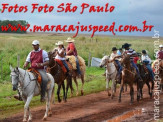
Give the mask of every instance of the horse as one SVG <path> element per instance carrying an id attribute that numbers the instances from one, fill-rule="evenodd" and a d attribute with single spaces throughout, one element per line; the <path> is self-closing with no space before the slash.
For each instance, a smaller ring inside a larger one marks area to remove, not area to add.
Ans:
<path id="1" fill-rule="evenodd" d="M 79 95 L 79 91 L 77 79 L 79 79 L 80 77 L 82 84 L 81 89 L 81 93 L 82 97 L 84 94 L 84 89 L 83 89 L 85 81 L 84 76 L 85 78 L 85 71 L 86 67 L 85 62 L 83 58 L 79 56 L 77 56 L 79 63 L 80 66 L 80 70 L 81 74 L 78 74 L 76 67 L 77 63 L 76 65 L 76 60 L 75 56 L 66 56 L 66 57 L 69 61 L 69 62 L 72 66 L 73 67 L 72 70 L 72 77 L 75 83 L 77 89 L 76 94 L 77 97 Z M 73 92 L 72 93 L 73 95 Z"/>
<path id="2" fill-rule="evenodd" d="M 108 96 L 111 96 L 112 100 L 114 96 L 114 94 L 116 91 L 116 82 L 115 77 L 116 79 L 117 72 L 116 68 L 113 62 L 110 62 L 110 57 L 108 56 L 104 56 L 102 59 L 101 63 L 100 64 L 101 69 L 103 66 L 106 66 L 106 91 L 108 92 Z M 110 95 L 109 88 L 109 83 L 111 79 L 112 81 L 112 85 L 111 89 L 112 91 Z"/>
<path id="3" fill-rule="evenodd" d="M 63 89 L 63 97 L 65 103 L 67 100 L 67 95 L 69 87 L 71 88 L 71 92 L 73 91 L 72 82 L 72 76 L 70 74 L 66 75 L 63 71 L 61 67 L 54 59 L 55 59 L 54 54 L 54 52 L 48 52 L 49 60 L 49 64 L 48 68 L 49 72 L 53 77 L 55 79 L 55 83 L 59 84 L 58 85 L 57 94 L 58 98 L 58 102 L 61 102 L 60 93 L 61 86 Z M 66 78 L 67 82 L 66 93 L 65 90 L 65 86 L 64 81 Z"/>
<path id="4" fill-rule="evenodd" d="M 130 89 L 130 95 L 131 99 L 130 104 L 133 104 L 134 96 L 134 89 L 133 87 L 134 83 L 137 83 L 137 101 L 139 101 L 140 97 L 140 85 L 137 77 L 136 70 L 136 69 L 131 66 L 130 59 L 130 55 L 127 55 L 127 54 L 123 56 L 122 61 L 123 67 L 122 74 L 122 78 L 120 86 L 119 98 L 118 101 L 121 102 L 121 94 L 123 90 L 123 87 L 125 83 L 129 85 Z"/>
<path id="5" fill-rule="evenodd" d="M 143 98 L 142 89 L 145 83 L 146 83 L 146 84 L 148 87 L 148 92 L 150 96 L 151 99 L 152 97 L 152 92 L 154 88 L 154 82 L 148 70 L 145 65 L 146 64 L 137 64 L 140 74 L 141 77 L 143 81 L 142 87 L 140 89 L 140 97 Z M 152 85 L 151 86 L 150 88 L 150 81 Z"/>
<path id="6" fill-rule="evenodd" d="M 34 74 L 23 69 L 19 68 L 18 67 L 14 68 L 11 66 L 10 66 L 12 83 L 13 89 L 15 92 L 18 89 L 22 98 L 25 103 L 24 108 L 24 115 L 23 122 L 26 122 L 27 120 L 27 111 L 29 114 L 28 121 L 32 121 L 32 116 L 30 110 L 29 105 L 34 95 L 35 96 L 36 96 L 40 94 L 40 88 L 34 75 L 32 75 Z M 48 83 L 46 92 L 47 94 L 46 106 L 46 110 L 45 114 L 43 118 L 43 120 L 46 120 L 48 116 L 50 116 L 52 115 L 51 106 L 51 102 L 52 102 L 54 98 L 53 99 L 54 87 L 54 80 L 51 74 L 47 73 L 48 79 L 49 79 L 49 83 Z"/>
<path id="7" fill-rule="evenodd" d="M 77 79 L 78 78 L 80 78 L 82 82 L 81 90 L 81 94 L 83 97 L 84 93 L 84 89 L 83 89 L 85 81 L 84 78 L 85 74 L 85 70 L 86 66 L 84 61 L 83 58 L 79 57 L 79 56 L 77 57 L 81 59 L 79 59 L 79 63 L 80 65 L 82 63 L 82 67 L 81 65 L 80 68 L 81 74 L 79 75 L 76 69 L 76 64 L 76 60 L 75 56 L 67 56 L 65 57 L 69 60 L 68 61 L 71 65 L 73 67 L 73 64 L 75 68 L 73 68 L 72 67 L 72 71 L 69 72 L 69 73 L 74 81 L 77 89 L 76 96 L 78 96 L 79 92 L 78 84 Z M 53 60 L 56 56 L 56 50 L 52 51 L 54 52 L 49 52 L 49 53 L 53 58 Z M 73 94 L 73 90 L 74 92 L 72 85 L 72 80 L 70 85 L 71 93 L 71 97 Z M 80 61 L 82 60 L 82 61 L 81 63 Z M 69 79 L 71 79 L 70 77 Z"/>

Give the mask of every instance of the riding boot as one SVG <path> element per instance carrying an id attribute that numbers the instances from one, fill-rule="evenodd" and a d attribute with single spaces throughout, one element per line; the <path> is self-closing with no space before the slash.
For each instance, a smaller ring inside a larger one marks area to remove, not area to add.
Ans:
<path id="1" fill-rule="evenodd" d="M 47 84 L 46 83 L 42 83 L 41 88 L 41 97 L 40 101 L 43 102 L 45 102 L 46 98 L 45 99 L 45 95 Z"/>

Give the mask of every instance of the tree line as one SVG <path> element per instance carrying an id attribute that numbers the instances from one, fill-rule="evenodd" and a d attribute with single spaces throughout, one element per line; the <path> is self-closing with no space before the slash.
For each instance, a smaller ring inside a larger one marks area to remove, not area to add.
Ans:
<path id="1" fill-rule="evenodd" d="M 7 31 L 2 31 L 2 25 L 4 27 L 5 25 L 6 29 L 10 23 L 11 25 L 17 27 L 19 23 L 21 26 L 27 26 L 28 22 L 24 20 L 0 20 L 0 33 L 26 33 L 26 30 L 24 30 L 22 31 L 19 27 L 17 31 L 11 31 L 11 27 L 10 29 L 9 27 Z"/>

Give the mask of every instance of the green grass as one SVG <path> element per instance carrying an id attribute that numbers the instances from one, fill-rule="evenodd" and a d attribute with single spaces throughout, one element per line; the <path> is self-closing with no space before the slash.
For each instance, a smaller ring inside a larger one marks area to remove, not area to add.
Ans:
<path id="1" fill-rule="evenodd" d="M 6 82 L 8 83 L 0 83 L 0 119 L 2 119 L 16 113 L 24 111 L 23 110 L 24 106 L 24 102 L 20 101 L 17 100 L 13 98 L 13 95 L 17 94 L 17 92 L 12 91 L 12 86 L 10 82 Z M 84 87 L 84 95 L 97 92 L 104 90 L 105 90 L 105 77 L 101 75 L 104 73 L 104 69 L 97 68 L 93 67 L 86 69 L 86 74 L 85 79 L 86 81 Z M 41 106 L 39 105 L 44 105 L 44 103 L 40 103 L 40 96 L 37 96 L 33 98 L 31 103 L 30 106 L 30 107 Z M 75 98 L 76 94 L 76 87 L 73 81 L 73 88 L 75 89 L 74 96 Z M 56 93 L 57 89 L 57 84 L 55 90 L 55 95 L 56 99 L 55 99 L 57 102 L 57 97 Z M 81 83 L 79 79 L 78 81 L 79 85 L 79 90 L 81 87 Z M 68 97 L 70 97 L 70 91 L 69 89 Z M 61 89 L 61 96 L 61 98 L 63 94 Z"/>
<path id="2" fill-rule="evenodd" d="M 13 63 L 13 66 L 17 66 L 17 56 L 19 53 L 20 57 L 20 67 L 22 67 L 26 58 L 28 54 L 32 49 L 31 42 L 36 39 L 40 41 L 40 44 L 41 48 L 47 51 L 51 51 L 55 47 L 55 43 L 60 40 L 63 41 L 67 39 L 67 37 L 72 36 L 67 34 L 63 35 L 63 34 L 58 36 L 53 34 L 42 34 L 44 33 L 39 34 L 35 33 L 37 34 L 0 34 L 0 60 L 3 59 L 3 76 L 0 81 L 7 81 L 10 79 L 9 74 L 10 72 L 9 67 L 9 63 Z M 97 57 L 102 58 L 104 54 L 109 55 L 111 54 L 111 51 L 112 47 L 116 46 L 118 48 L 122 46 L 122 44 L 126 43 L 131 43 L 133 48 L 138 52 L 140 52 L 144 49 L 148 50 L 149 54 L 152 59 L 154 58 L 154 54 L 153 39 L 149 37 L 130 37 L 120 36 L 122 37 L 114 36 L 95 36 L 91 41 L 90 36 L 86 35 L 82 35 L 75 38 L 75 44 L 77 48 L 78 52 L 79 55 L 85 59 L 87 65 L 88 63 L 89 52 L 91 53 L 93 57 Z M 64 43 L 65 47 L 67 46 L 67 43 Z M 162 38 L 160 38 L 161 42 Z M 97 38 L 97 43 L 96 41 Z"/>

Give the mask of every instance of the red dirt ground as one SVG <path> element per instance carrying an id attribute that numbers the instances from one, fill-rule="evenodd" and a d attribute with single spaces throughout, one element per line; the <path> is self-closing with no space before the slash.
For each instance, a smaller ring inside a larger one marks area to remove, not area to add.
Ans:
<path id="1" fill-rule="evenodd" d="M 109 97 L 108 97 L 106 92 L 104 91 L 98 93 L 94 93 L 89 95 L 77 97 L 69 99 L 67 103 L 57 103 L 54 105 L 52 105 L 52 110 L 53 114 L 52 117 L 48 117 L 47 122 L 62 122 L 66 121 L 73 122 L 79 122 L 106 121 L 113 118 L 118 117 L 118 116 L 123 114 L 126 112 L 138 109 L 142 109 L 142 108 L 146 111 L 140 115 L 136 115 L 132 117 L 125 120 L 123 121 L 128 122 L 130 121 L 135 122 L 133 121 L 143 122 L 149 120 L 149 121 L 153 121 L 153 110 L 154 102 L 153 104 L 154 99 L 150 99 L 148 93 L 146 86 L 143 90 L 144 96 L 144 98 L 138 103 L 136 100 L 136 93 L 135 91 L 134 104 L 130 106 L 130 97 L 129 92 L 126 92 L 122 94 L 122 102 L 118 104 L 118 91 L 115 96 L 113 100 Z M 42 117 L 44 116 L 45 108 L 45 106 L 41 106 L 33 109 L 32 108 L 33 122 L 38 122 L 42 121 Z M 19 113 L 19 114 L 14 115 L 11 117 L 5 119 L 0 121 L 4 122 L 21 122 L 23 119 L 23 113 Z M 160 97 L 160 118 L 163 118 L 163 94 L 161 94 Z"/>

